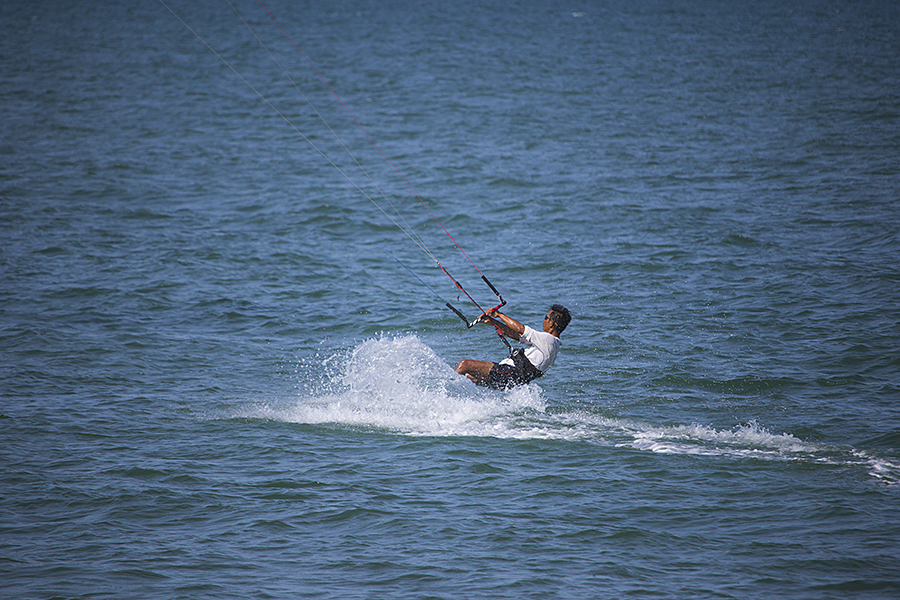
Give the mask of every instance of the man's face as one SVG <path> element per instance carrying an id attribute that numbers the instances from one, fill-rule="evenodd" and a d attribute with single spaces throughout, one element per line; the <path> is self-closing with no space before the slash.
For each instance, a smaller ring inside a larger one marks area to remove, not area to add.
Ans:
<path id="1" fill-rule="evenodd" d="M 543 329 L 545 332 L 549 332 L 551 328 L 556 326 L 554 319 L 558 318 L 558 316 L 555 312 L 551 310 L 545 317 L 543 324 Z"/>

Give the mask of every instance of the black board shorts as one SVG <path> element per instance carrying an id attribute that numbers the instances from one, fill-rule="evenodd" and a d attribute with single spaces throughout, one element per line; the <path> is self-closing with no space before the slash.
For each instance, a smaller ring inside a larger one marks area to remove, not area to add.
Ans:
<path id="1" fill-rule="evenodd" d="M 534 367 L 526 357 L 520 348 L 513 352 L 512 358 L 515 364 L 514 365 L 494 363 L 489 373 L 487 386 L 499 390 L 505 390 L 518 385 L 523 385 L 528 383 L 542 375 L 541 371 Z"/>

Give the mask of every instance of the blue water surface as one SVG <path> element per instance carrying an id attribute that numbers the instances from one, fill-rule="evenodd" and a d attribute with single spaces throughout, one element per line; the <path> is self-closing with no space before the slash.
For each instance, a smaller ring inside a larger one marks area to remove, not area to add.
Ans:
<path id="1" fill-rule="evenodd" d="M 894 3 L 802 2 L 458 2 L 108 0 L 3 4 L 0 8 L 0 584 L 4 598 L 896 598 L 900 592 L 900 406 L 900 96 L 900 11 Z M 564 303 L 574 315 L 556 364 L 541 380 L 504 393 L 477 388 L 452 370 L 460 359 L 500 360 L 507 351 L 489 326 L 466 328 L 447 302 L 471 319 L 498 301 L 482 274 L 503 294 L 506 313 L 536 328 L 551 303 Z"/>

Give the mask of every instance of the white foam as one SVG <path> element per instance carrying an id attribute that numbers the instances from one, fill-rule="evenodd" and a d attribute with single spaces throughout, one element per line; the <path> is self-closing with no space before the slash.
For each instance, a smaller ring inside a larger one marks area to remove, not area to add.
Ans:
<path id="1" fill-rule="evenodd" d="M 809 454 L 817 451 L 817 446 L 802 441 L 789 434 L 773 434 L 754 422 L 725 430 L 694 424 L 687 426 L 680 425 L 667 427 L 649 426 L 638 427 L 632 432 L 633 440 L 619 446 L 627 445 L 638 449 L 661 453 L 679 454 L 744 456 L 748 457 L 790 459 L 800 454 Z"/>
<path id="2" fill-rule="evenodd" d="M 868 470 L 869 475 L 887 484 L 896 484 L 900 483 L 900 463 L 893 462 L 883 459 L 871 456 L 865 452 L 853 450 L 852 453 Z"/>
<path id="3" fill-rule="evenodd" d="M 410 435 L 516 437 L 522 432 L 513 423 L 527 413 L 542 413 L 545 407 L 537 385 L 526 386 L 504 393 L 481 389 L 458 374 L 415 336 L 369 340 L 356 347 L 336 376 L 323 384 L 324 391 L 301 399 L 293 405 L 277 407 L 259 406 L 252 411 L 258 416 L 291 422 L 314 424 L 330 423 L 361 427 L 377 428 Z M 332 357 L 323 361 L 323 366 L 332 361 Z"/>
<path id="4" fill-rule="evenodd" d="M 536 383 L 502 392 L 480 388 L 458 374 L 415 335 L 366 340 L 347 355 L 333 355 L 322 360 L 316 369 L 325 378 L 311 391 L 287 403 L 265 403 L 243 408 L 240 416 L 306 424 L 327 424 L 383 430 L 404 435 L 446 437 L 465 436 L 516 439 L 550 439 L 588 442 L 664 454 L 799 461 L 821 464 L 857 464 L 866 467 L 870 475 L 886 483 L 900 483 L 900 466 L 868 455 L 806 442 L 787 433 L 772 433 L 754 421 L 724 430 L 698 424 L 665 426 L 608 418 L 584 411 L 548 413 L 541 389 Z"/>

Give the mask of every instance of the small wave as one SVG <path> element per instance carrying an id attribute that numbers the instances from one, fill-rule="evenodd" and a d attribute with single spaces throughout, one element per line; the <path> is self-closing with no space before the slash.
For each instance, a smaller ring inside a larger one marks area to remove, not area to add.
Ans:
<path id="1" fill-rule="evenodd" d="M 633 431 L 633 441 L 619 446 L 627 445 L 639 449 L 662 453 L 783 458 L 789 458 L 818 451 L 818 446 L 800 440 L 789 434 L 773 434 L 753 421 L 745 425 L 740 425 L 728 430 L 723 430 L 699 425 L 660 427 L 649 426 Z"/>
<path id="2" fill-rule="evenodd" d="M 325 380 L 312 391 L 286 403 L 262 403 L 242 408 L 239 417 L 318 425 L 333 425 L 378 430 L 413 436 L 454 437 L 465 436 L 510 439 L 548 439 L 586 442 L 655 453 L 780 461 L 800 461 L 817 464 L 862 465 L 872 477 L 889 484 L 900 483 L 900 465 L 853 450 L 844 450 L 805 441 L 787 433 L 773 433 L 754 421 L 725 430 L 699 424 L 664 426 L 606 417 L 586 411 L 548 411 L 541 389 L 536 383 L 502 392 L 480 388 L 458 374 L 415 335 L 366 340 L 348 354 L 329 356 L 316 365 Z"/>
<path id="3" fill-rule="evenodd" d="M 648 426 L 636 426 L 631 430 L 632 441 L 617 445 L 656 453 L 757 459 L 779 461 L 794 461 L 833 466 L 860 466 L 867 470 L 868 475 L 883 483 L 892 485 L 900 483 L 900 464 L 854 449 L 844 449 L 826 445 L 806 442 L 786 433 L 773 434 L 752 420 L 747 424 L 724 430 L 699 425 L 662 427 Z"/>
<path id="4" fill-rule="evenodd" d="M 900 463 L 880 458 L 874 457 L 865 452 L 853 450 L 852 454 L 862 465 L 866 467 L 870 476 L 886 484 L 894 485 L 900 483 Z"/>

